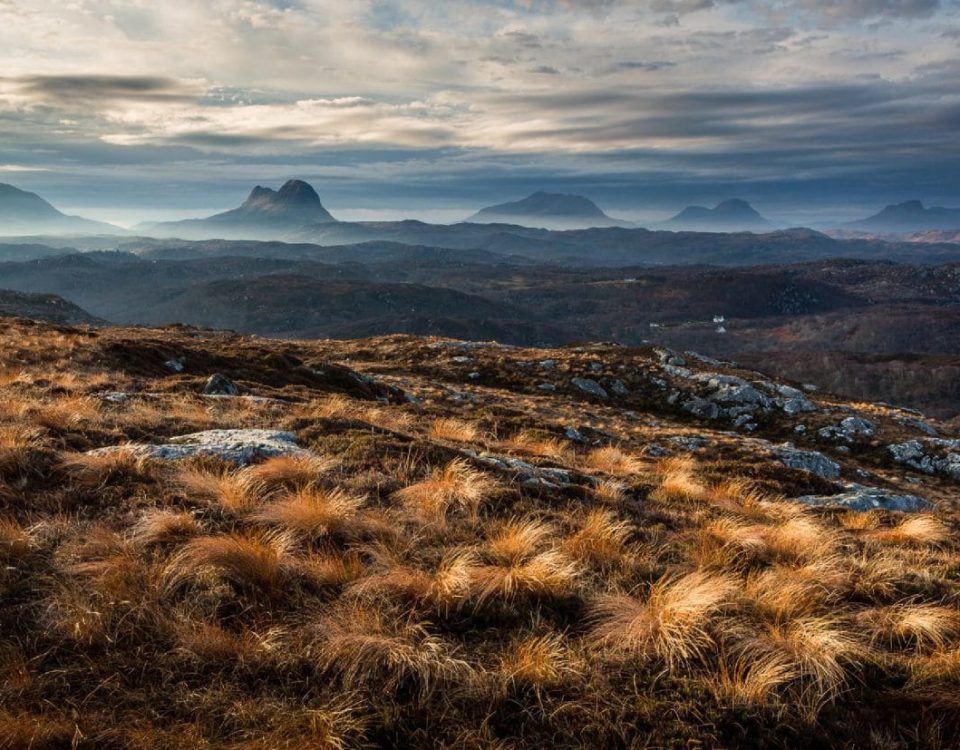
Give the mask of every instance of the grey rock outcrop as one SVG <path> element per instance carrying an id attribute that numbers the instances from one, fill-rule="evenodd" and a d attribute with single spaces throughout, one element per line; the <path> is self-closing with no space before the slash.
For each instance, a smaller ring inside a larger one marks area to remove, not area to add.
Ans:
<path id="1" fill-rule="evenodd" d="M 813 506 L 834 507 L 842 507 L 856 511 L 866 511 L 877 509 L 900 512 L 916 512 L 931 509 L 932 505 L 925 499 L 914 495 L 902 494 L 876 487 L 869 487 L 852 483 L 845 486 L 844 492 L 834 495 L 811 495 L 797 498 L 798 502 Z"/>
<path id="2" fill-rule="evenodd" d="M 102 448 L 89 451 L 90 455 L 106 455 L 113 452 L 130 451 L 136 455 L 163 460 L 179 460 L 196 456 L 211 456 L 238 464 L 247 464 L 257 457 L 270 457 L 288 455 L 309 454 L 299 446 L 292 432 L 257 429 L 225 429 L 199 432 L 172 438 L 167 442 L 158 444 L 138 443 Z"/>
<path id="3" fill-rule="evenodd" d="M 930 475 L 944 475 L 960 481 L 960 439 L 925 438 L 918 440 L 912 440 L 897 444 L 889 445 L 888 449 L 895 462 L 903 464 Z"/>
<path id="4" fill-rule="evenodd" d="M 840 473 L 840 465 L 817 451 L 804 451 L 787 444 L 772 447 L 773 452 L 782 463 L 791 468 L 808 471 L 824 478 L 831 479 L 839 477 Z"/>
<path id="5" fill-rule="evenodd" d="M 205 384 L 203 391 L 204 395 L 212 395 L 235 396 L 239 395 L 239 389 L 237 385 L 220 373 L 215 373 L 209 377 Z"/>

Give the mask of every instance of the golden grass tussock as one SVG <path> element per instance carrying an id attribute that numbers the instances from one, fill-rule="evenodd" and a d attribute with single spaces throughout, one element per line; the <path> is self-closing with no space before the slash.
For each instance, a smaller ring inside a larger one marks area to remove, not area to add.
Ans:
<path id="1" fill-rule="evenodd" d="M 14 566 L 29 555 L 34 547 L 33 540 L 28 530 L 23 527 L 15 518 L 0 515 L 0 566 Z"/>
<path id="2" fill-rule="evenodd" d="M 456 648 L 430 632 L 427 625 L 393 613 L 375 609 L 360 603 L 340 607 L 334 614 L 326 616 L 317 625 L 311 651 L 319 667 L 336 672 L 346 689 L 395 690 L 403 682 L 412 681 L 422 697 L 429 695 L 435 687 L 455 679 L 462 682 L 471 676 L 471 670 L 467 663 L 456 658 Z"/>
<path id="3" fill-rule="evenodd" d="M 192 661 L 213 667 L 235 664 L 255 664 L 263 661 L 276 652 L 282 640 L 282 632 L 274 631 L 261 635 L 249 629 L 244 628 L 237 631 L 229 630 L 214 622 L 202 622 L 186 621 L 179 624 L 176 630 L 177 651 Z"/>
<path id="4" fill-rule="evenodd" d="M 515 518 L 502 523 L 488 538 L 484 551 L 497 562 L 515 563 L 533 555 L 552 537 L 556 536 L 557 530 L 555 526 L 538 518 Z"/>
<path id="5" fill-rule="evenodd" d="M 507 647 L 501 658 L 499 668 L 500 679 L 506 689 L 515 687 L 550 688 L 557 687 L 577 678 L 579 665 L 567 643 L 567 639 L 560 633 L 551 632 L 543 634 L 527 634 L 514 639 Z"/>
<path id="6" fill-rule="evenodd" d="M 176 543 L 197 535 L 201 532 L 201 528 L 194 515 L 187 512 L 168 509 L 151 509 L 142 513 L 130 530 L 131 538 L 138 543 L 147 546 L 151 545 Z"/>
<path id="7" fill-rule="evenodd" d="M 570 444 L 562 439 L 551 437 L 545 437 L 534 432 L 525 431 L 501 441 L 501 445 L 508 451 L 525 453 L 550 459 L 556 463 L 565 464 L 573 463 L 576 457 L 576 452 Z"/>
<path id="8" fill-rule="evenodd" d="M 23 473 L 29 468 L 32 451 L 42 443 L 37 430 L 18 425 L 0 425 L 0 475 L 5 477 Z"/>
<path id="9" fill-rule="evenodd" d="M 60 469 L 69 476 L 74 483 L 85 487 L 94 488 L 123 480 L 136 481 L 151 479 L 151 462 L 149 458 L 129 448 L 122 448 L 95 453 L 65 453 L 60 456 Z"/>
<path id="10" fill-rule="evenodd" d="M 751 574 L 747 578 L 744 593 L 757 615 L 768 622 L 781 623 L 804 616 L 809 616 L 825 608 L 829 602 L 838 598 L 839 594 L 836 590 L 831 591 L 821 578 L 790 566 L 776 565 Z"/>
<path id="11" fill-rule="evenodd" d="M 392 565 L 384 571 L 370 575 L 357 582 L 350 590 L 353 595 L 384 594 L 406 600 L 425 603 L 441 611 L 447 611 L 461 604 L 470 597 L 474 589 L 477 565 L 476 555 L 469 551 L 455 551 L 445 555 L 433 572 L 400 564 Z"/>
<path id="12" fill-rule="evenodd" d="M 613 481 L 602 481 L 595 484 L 592 489 L 592 497 L 601 504 L 616 507 L 621 505 L 626 502 L 629 497 L 627 489 L 623 484 Z"/>
<path id="13" fill-rule="evenodd" d="M 836 532 L 819 523 L 813 516 L 801 515 L 789 519 L 771 527 L 766 536 L 771 551 L 777 558 L 794 561 L 809 561 L 831 556 L 839 544 Z"/>
<path id="14" fill-rule="evenodd" d="M 192 466 L 179 468 L 173 481 L 178 490 L 185 495 L 188 500 L 198 501 L 206 505 L 220 508 L 233 514 L 243 514 L 258 506 L 267 494 L 267 488 L 257 475 L 246 470 L 226 469 L 214 469 Z"/>
<path id="15" fill-rule="evenodd" d="M 728 605 L 738 589 L 737 583 L 728 576 L 698 570 L 682 576 L 665 576 L 652 585 L 645 598 L 641 599 L 627 594 L 610 594 L 597 597 L 591 609 L 595 623 L 592 634 L 599 644 L 614 653 L 641 659 L 658 658 L 672 669 L 689 660 L 702 657 L 714 642 L 709 630 L 712 618 Z"/>
<path id="16" fill-rule="evenodd" d="M 244 470 L 246 476 L 250 477 L 253 482 L 269 487 L 281 486 L 296 487 L 314 484 L 327 476 L 338 467 L 339 462 L 335 458 L 299 453 L 294 455 L 276 456 L 269 458 L 261 463 L 251 466 Z"/>
<path id="17" fill-rule="evenodd" d="M 340 553 L 312 553 L 295 561 L 293 565 L 300 577 L 318 587 L 335 587 L 346 586 L 359 580 L 364 574 L 364 564 L 361 555 L 355 551 L 347 551 Z"/>
<path id="18" fill-rule="evenodd" d="M 686 457 L 676 457 L 663 460 L 657 465 L 656 472 L 658 479 L 657 487 L 649 494 L 652 499 L 662 502 L 681 502 L 696 501 L 704 498 L 708 491 L 706 486 L 695 476 L 696 464 L 692 458 Z"/>
<path id="19" fill-rule="evenodd" d="M 482 503 L 499 493 L 500 485 L 490 476 L 473 468 L 464 459 L 456 459 L 435 470 L 425 479 L 395 492 L 393 497 L 403 505 L 411 514 L 422 522 L 442 528 L 446 526 L 448 513 L 453 509 L 461 510 L 469 519 L 476 520 Z"/>
<path id="20" fill-rule="evenodd" d="M 768 539 L 769 527 L 741 521 L 730 517 L 721 517 L 702 526 L 697 532 L 691 548 L 691 560 L 701 567 L 712 567 L 723 569 L 730 567 L 747 567 L 764 561 L 770 557 L 771 549 Z"/>
<path id="21" fill-rule="evenodd" d="M 869 635 L 873 645 L 882 645 L 889 649 L 913 649 L 920 651 L 931 649 L 943 649 L 955 639 L 960 631 L 960 612 L 954 607 L 922 602 L 902 602 L 886 606 L 867 609 L 856 614 L 856 621 Z"/>
<path id="22" fill-rule="evenodd" d="M 633 530 L 632 524 L 618 518 L 616 514 L 602 509 L 596 509 L 585 512 L 578 529 L 564 541 L 564 548 L 571 556 L 602 568 L 610 566 L 620 560 L 625 551 Z"/>
<path id="23" fill-rule="evenodd" d="M 100 402 L 96 399 L 84 396 L 58 398 L 57 400 L 41 403 L 29 403 L 24 406 L 20 416 L 25 421 L 55 432 L 62 432 L 79 429 L 96 427 L 100 424 L 102 416 Z"/>
<path id="24" fill-rule="evenodd" d="M 52 750 L 74 746 L 79 736 L 77 724 L 67 716 L 50 713 L 32 713 L 24 711 L 10 711 L 0 708 L 0 750 Z"/>
<path id="25" fill-rule="evenodd" d="M 434 420 L 429 427 L 428 434 L 430 438 L 443 441 L 463 443 L 475 443 L 481 439 L 481 431 L 475 423 L 460 419 L 449 417 L 443 417 Z"/>
<path id="26" fill-rule="evenodd" d="M 641 473 L 644 467 L 644 461 L 637 456 L 617 446 L 607 446 L 591 450 L 585 458 L 584 463 L 586 468 L 602 472 L 611 475 L 621 477 L 629 477 Z"/>
<path id="27" fill-rule="evenodd" d="M 208 536 L 196 537 L 185 544 L 169 561 L 166 572 L 167 588 L 173 588 L 189 580 L 206 568 L 238 585 L 251 587 L 267 593 L 277 593 L 286 576 L 289 560 L 289 540 L 282 535 L 251 532 L 234 532 Z"/>
<path id="28" fill-rule="evenodd" d="M 479 565 L 472 569 L 471 591 L 479 604 L 491 599 L 511 600 L 524 596 L 551 598 L 568 595 L 582 571 L 578 565 L 566 555 L 555 549 L 549 549 L 525 558 L 499 564 Z"/>
<path id="29" fill-rule="evenodd" d="M 927 546 L 935 546 L 943 544 L 951 538 L 951 532 L 948 526 L 941 520 L 931 515 L 914 515 L 905 518 L 893 527 L 873 530 L 867 538 L 881 543 L 894 545 Z"/>
<path id="30" fill-rule="evenodd" d="M 265 504 L 249 515 L 250 520 L 279 528 L 312 539 L 327 537 L 344 537 L 357 534 L 360 530 L 359 511 L 365 501 L 363 497 L 351 494 L 341 489 L 326 489 L 315 487 L 301 487 Z"/>
<path id="31" fill-rule="evenodd" d="M 838 619 L 830 615 L 817 615 L 795 618 L 755 635 L 746 646 L 744 651 L 752 658 L 762 658 L 763 653 L 778 652 L 786 655 L 798 675 L 796 687 L 798 701 L 811 718 L 827 703 L 833 700 L 841 693 L 851 676 L 850 672 L 863 657 L 863 648 L 857 637 L 845 628 Z"/>

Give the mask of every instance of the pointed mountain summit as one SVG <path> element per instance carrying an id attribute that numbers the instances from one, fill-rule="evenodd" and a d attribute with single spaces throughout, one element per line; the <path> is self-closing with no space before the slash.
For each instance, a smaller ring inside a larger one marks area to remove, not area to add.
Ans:
<path id="1" fill-rule="evenodd" d="M 310 225 L 331 223 L 337 221 L 324 207 L 316 190 L 307 182 L 300 180 L 288 180 L 277 190 L 258 185 L 254 187 L 245 201 L 237 208 L 202 219 L 139 225 L 139 231 L 160 236 L 176 236 L 188 239 L 277 239 L 288 233 Z"/>
<path id="2" fill-rule="evenodd" d="M 721 232 L 746 231 L 762 232 L 771 230 L 771 223 L 760 214 L 746 201 L 739 199 L 729 199 L 723 201 L 713 208 L 698 206 L 688 206 L 675 216 L 663 224 L 664 229 Z"/>
<path id="3" fill-rule="evenodd" d="M 77 233 L 98 234 L 123 232 L 119 228 L 109 224 L 64 214 L 37 194 L 22 190 L 12 185 L 0 183 L 0 235 L 57 234 Z"/>
<path id="4" fill-rule="evenodd" d="M 896 232 L 960 229 L 960 208 L 927 207 L 919 200 L 911 200 L 899 204 L 889 205 L 878 213 L 863 220 L 851 223 L 848 227 L 865 231 Z"/>
<path id="5" fill-rule="evenodd" d="M 554 229 L 563 229 L 618 226 L 631 226 L 628 222 L 619 221 L 607 215 L 590 199 L 578 195 L 537 192 L 523 199 L 484 208 L 466 220 L 470 223 L 503 223 Z"/>

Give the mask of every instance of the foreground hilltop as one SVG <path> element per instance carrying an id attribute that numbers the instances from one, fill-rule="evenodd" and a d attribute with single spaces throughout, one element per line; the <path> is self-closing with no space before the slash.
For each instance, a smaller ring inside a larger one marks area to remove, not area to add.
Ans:
<path id="1" fill-rule="evenodd" d="M 956 735 L 960 642 L 956 489 L 960 478 L 960 440 L 918 413 L 887 405 L 849 402 L 802 383 L 784 382 L 716 360 L 663 349 L 590 345 L 541 350 L 408 335 L 349 341 L 277 341 L 194 328 L 132 329 L 74 327 L 8 318 L 3 328 L 4 401 L 0 463 L 0 650 L 0 747 L 405 747 L 675 746 L 695 742 L 709 746 L 944 746 Z"/>

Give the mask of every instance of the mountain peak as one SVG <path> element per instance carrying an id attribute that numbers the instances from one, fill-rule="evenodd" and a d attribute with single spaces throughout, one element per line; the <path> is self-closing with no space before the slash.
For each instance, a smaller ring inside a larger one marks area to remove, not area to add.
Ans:
<path id="1" fill-rule="evenodd" d="M 253 209 L 266 210 L 288 207 L 305 208 L 323 208 L 319 195 L 313 187 L 305 181 L 292 179 L 284 183 L 278 191 L 258 185 L 254 187 L 243 206 Z"/>
<path id="2" fill-rule="evenodd" d="M 666 223 L 667 228 L 706 231 L 753 231 L 769 229 L 770 223 L 745 200 L 737 198 L 724 199 L 712 209 L 702 206 L 688 206 Z"/>
<path id="3" fill-rule="evenodd" d="M 478 223 L 516 223 L 557 228 L 617 226 L 625 224 L 608 216 L 591 200 L 583 196 L 572 194 L 552 193 L 537 191 L 522 199 L 484 208 L 466 221 Z"/>
<path id="4" fill-rule="evenodd" d="M 952 229 L 960 229 L 960 209 L 937 207 L 925 207 L 922 201 L 915 199 L 896 204 L 888 205 L 878 213 L 863 220 L 848 225 L 859 230 L 894 232 Z"/>

